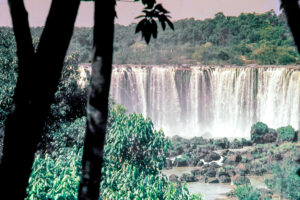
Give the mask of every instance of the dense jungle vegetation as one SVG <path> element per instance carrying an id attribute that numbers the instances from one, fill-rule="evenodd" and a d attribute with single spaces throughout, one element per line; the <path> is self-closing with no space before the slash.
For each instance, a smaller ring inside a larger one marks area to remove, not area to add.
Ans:
<path id="1" fill-rule="evenodd" d="M 276 15 L 274 11 L 270 11 L 262 14 L 248 13 L 250 14 L 242 14 L 237 17 L 233 16 L 226 16 L 222 13 L 217 13 L 214 18 L 205 20 L 185 19 L 174 22 L 175 31 L 167 28 L 165 31 L 159 30 L 158 38 L 154 40 L 148 45 L 141 39 L 140 35 L 134 33 L 136 24 L 132 24 L 128 26 L 117 25 L 116 28 L 114 52 L 114 63 L 119 64 L 193 64 L 216 65 L 244 65 L 248 64 L 277 65 L 296 64 L 299 59 L 296 49 L 293 44 L 293 40 L 289 31 L 284 14 Z M 80 54 L 79 62 L 88 62 L 92 39 L 89 28 L 77 28 L 74 35 L 70 49 L 71 52 L 76 51 Z"/>
<path id="2" fill-rule="evenodd" d="M 185 19 L 174 22 L 175 31 L 167 28 L 165 31 L 159 30 L 158 38 L 154 40 L 148 45 L 141 39 L 140 34 L 135 34 L 136 23 L 125 26 L 116 24 L 115 44 L 114 49 L 114 64 L 192 64 L 215 65 L 245 65 L 249 64 L 272 65 L 278 65 L 297 64 L 300 58 L 293 43 L 293 40 L 286 22 L 285 14 L 276 15 L 274 11 L 270 11 L 262 14 L 250 13 L 242 14 L 237 17 L 233 16 L 226 16 L 222 13 L 217 13 L 214 18 L 205 20 Z M 79 54 L 79 62 L 81 63 L 90 61 L 92 42 L 92 28 L 80 28 L 76 27 L 69 49 L 69 54 L 76 52 Z M 32 29 L 34 43 L 38 43 L 40 35 L 42 31 L 43 27 L 37 27 Z"/>

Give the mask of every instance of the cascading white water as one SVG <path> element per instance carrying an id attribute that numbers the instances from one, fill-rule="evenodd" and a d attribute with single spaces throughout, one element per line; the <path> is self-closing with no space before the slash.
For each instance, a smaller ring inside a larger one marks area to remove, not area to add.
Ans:
<path id="1" fill-rule="evenodd" d="M 275 128 L 282 126 L 291 125 L 298 130 L 300 123 L 300 68 L 296 67 L 219 67 L 193 66 L 188 67 L 168 66 L 149 66 L 121 65 L 114 67 L 112 77 L 111 91 L 110 92 L 112 98 L 118 103 L 122 104 L 131 112 L 141 113 L 145 116 L 151 118 L 157 128 L 162 128 L 167 136 L 180 135 L 186 137 L 200 136 L 215 137 L 250 137 L 250 126 L 257 121 L 261 121 L 265 123 L 270 127 Z"/>

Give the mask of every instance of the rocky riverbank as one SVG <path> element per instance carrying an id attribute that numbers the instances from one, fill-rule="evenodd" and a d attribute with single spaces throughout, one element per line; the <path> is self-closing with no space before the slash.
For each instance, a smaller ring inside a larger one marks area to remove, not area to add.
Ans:
<path id="1" fill-rule="evenodd" d="M 296 162 L 300 155 L 294 152 L 300 152 L 300 143 L 298 140 L 299 132 L 293 130 L 289 127 L 284 127 L 284 132 L 281 128 L 276 130 L 265 127 L 263 123 L 258 123 L 251 128 L 251 140 L 242 139 L 240 140 L 235 139 L 230 142 L 227 138 L 217 139 L 206 139 L 202 137 L 196 137 L 187 139 L 177 136 L 171 137 L 172 148 L 167 157 L 167 169 L 174 167 L 194 167 L 189 173 L 184 173 L 179 176 L 175 174 L 169 175 L 169 180 L 173 182 L 196 182 L 216 184 L 221 183 L 225 183 L 232 184 L 236 186 L 250 184 L 249 176 L 262 176 L 266 174 L 272 174 L 272 164 L 283 162 L 283 160 L 293 160 Z M 267 189 L 261 188 L 261 193 L 268 197 L 273 195 L 272 191 Z"/>

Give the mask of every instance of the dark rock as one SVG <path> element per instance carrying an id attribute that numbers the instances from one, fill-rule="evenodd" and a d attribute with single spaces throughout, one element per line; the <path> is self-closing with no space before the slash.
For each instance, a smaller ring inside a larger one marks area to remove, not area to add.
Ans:
<path id="1" fill-rule="evenodd" d="M 191 171 L 191 174 L 196 177 L 201 175 L 201 170 L 199 169 L 195 169 Z"/>
<path id="2" fill-rule="evenodd" d="M 196 167 L 198 163 L 200 160 L 200 158 L 196 157 L 197 158 L 190 159 L 189 162 L 188 161 L 190 167 Z"/>
<path id="3" fill-rule="evenodd" d="M 229 152 L 229 150 L 227 149 L 221 152 L 222 157 L 223 156 L 227 156 Z"/>
<path id="4" fill-rule="evenodd" d="M 174 165 L 174 166 L 179 167 L 187 167 L 188 166 L 188 162 L 186 160 L 176 159 L 175 158 Z"/>
<path id="5" fill-rule="evenodd" d="M 211 162 L 210 165 L 210 167 L 215 168 L 219 168 L 220 166 L 215 162 Z"/>
<path id="6" fill-rule="evenodd" d="M 214 179 L 208 179 L 208 181 L 207 182 L 211 184 L 215 184 L 220 182 L 219 181 L 217 178 L 212 178 Z"/>
<path id="7" fill-rule="evenodd" d="M 200 173 L 202 174 L 200 175 L 202 175 L 206 174 L 209 169 L 207 168 L 203 168 Z"/>
<path id="8" fill-rule="evenodd" d="M 205 174 L 206 176 L 211 177 L 215 177 L 216 175 L 216 169 L 212 168 L 209 168 L 207 172 Z"/>
<path id="9" fill-rule="evenodd" d="M 264 136 L 263 134 L 261 142 L 263 144 L 267 143 L 271 143 L 276 142 L 278 135 L 276 132 L 268 132 L 270 133 L 266 133 Z"/>
<path id="10" fill-rule="evenodd" d="M 204 165 L 203 161 L 200 161 L 197 163 L 197 167 L 200 167 Z"/>
<path id="11" fill-rule="evenodd" d="M 230 176 L 226 176 L 222 175 L 223 176 L 219 176 L 219 179 L 221 183 L 230 183 L 231 181 L 231 180 Z"/>
<path id="12" fill-rule="evenodd" d="M 209 162 L 219 160 L 221 158 L 219 154 L 215 152 L 210 152 L 204 159 L 205 162 Z"/>
<path id="13" fill-rule="evenodd" d="M 207 154 L 207 153 L 202 152 L 198 152 L 198 154 L 197 155 L 199 159 L 204 159 Z"/>
<path id="14" fill-rule="evenodd" d="M 197 181 L 195 177 L 191 174 L 185 173 L 184 172 L 180 178 L 180 181 L 185 182 L 193 182 Z"/>
<path id="15" fill-rule="evenodd" d="M 279 161 L 283 159 L 283 155 L 280 153 L 274 155 L 274 160 Z"/>
<path id="16" fill-rule="evenodd" d="M 209 164 L 205 164 L 204 163 L 203 168 L 209 168 L 211 166 Z"/>
<path id="17" fill-rule="evenodd" d="M 177 175 L 173 174 L 169 176 L 169 181 L 172 182 L 179 182 L 178 178 L 179 178 Z"/>

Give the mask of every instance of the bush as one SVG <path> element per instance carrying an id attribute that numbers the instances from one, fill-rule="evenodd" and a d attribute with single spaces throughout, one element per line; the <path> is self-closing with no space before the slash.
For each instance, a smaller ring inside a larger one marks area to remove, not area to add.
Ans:
<path id="1" fill-rule="evenodd" d="M 170 145 L 170 141 L 166 140 L 162 131 L 154 131 L 153 124 L 149 119 L 145 119 L 141 116 L 143 115 L 131 114 L 127 117 L 121 109 L 121 114 L 117 115 L 113 115 L 115 118 L 113 123 L 109 130 L 106 140 L 105 153 L 105 164 L 103 170 L 103 176 L 104 178 L 101 184 L 102 190 L 102 197 L 106 199 L 175 199 L 188 199 L 189 195 L 188 190 L 183 187 L 168 182 L 166 177 L 161 175 L 160 171 L 166 162 L 165 154 Z"/>
<path id="2" fill-rule="evenodd" d="M 263 135 L 267 133 L 268 133 L 268 126 L 265 124 L 261 122 L 258 122 L 254 124 L 251 128 L 251 141 L 256 143 L 261 141 Z"/>
<path id="3" fill-rule="evenodd" d="M 75 146 L 73 150 L 72 148 L 62 150 L 65 152 L 60 152 L 61 155 L 56 158 L 52 158 L 50 154 L 40 155 L 36 157 L 33 165 L 33 169 L 29 181 L 29 185 L 27 189 L 27 193 L 28 195 L 27 200 L 44 199 L 70 200 L 77 199 L 77 189 L 79 185 L 82 151 L 82 149 L 78 150 Z"/>
<path id="4" fill-rule="evenodd" d="M 260 199 L 260 195 L 258 191 L 251 186 L 249 185 L 246 185 L 242 186 L 238 186 L 235 190 L 234 188 L 233 195 L 233 196 L 237 197 L 240 200 L 258 200 Z"/>
<path id="5" fill-rule="evenodd" d="M 135 114 L 125 115 L 126 109 L 111 102 L 109 125 L 108 132 L 106 140 L 103 173 L 103 178 L 101 184 L 101 196 L 105 199 L 115 200 L 124 199 L 151 199 L 170 200 L 174 199 L 183 200 L 201 200 L 201 196 L 197 195 L 190 195 L 188 190 L 185 185 L 179 185 L 169 182 L 166 176 L 162 175 L 160 171 L 166 162 L 165 153 L 170 146 L 169 140 L 166 140 L 162 131 L 155 131 L 152 123 L 150 119 L 145 119 L 140 115 Z M 70 145 L 68 142 L 56 143 L 57 146 L 61 147 L 59 152 L 50 154 L 38 155 L 35 160 L 27 191 L 28 195 L 27 199 L 44 199 L 73 200 L 77 199 L 77 193 L 80 177 L 82 148 L 79 149 L 80 143 L 76 143 L 76 136 L 80 135 L 85 125 L 85 118 L 79 118 L 72 123 L 69 127 L 63 124 L 56 137 L 69 135 L 74 141 L 70 143 L 75 145 L 74 149 L 67 147 Z"/>
<path id="6" fill-rule="evenodd" d="M 289 125 L 289 126 L 278 128 L 277 131 L 279 135 L 279 138 L 283 141 L 293 141 L 295 138 L 296 133 L 293 127 Z"/>
<path id="7" fill-rule="evenodd" d="M 275 192 L 279 192 L 282 198 L 290 199 L 294 200 L 296 199 L 300 199 L 300 189 L 299 191 L 300 185 L 300 178 L 297 174 L 298 167 L 297 164 L 292 161 L 284 161 L 284 163 L 278 164 L 280 163 L 275 163 L 272 167 L 272 173 L 275 175 L 271 178 L 266 180 L 266 185 Z"/>

